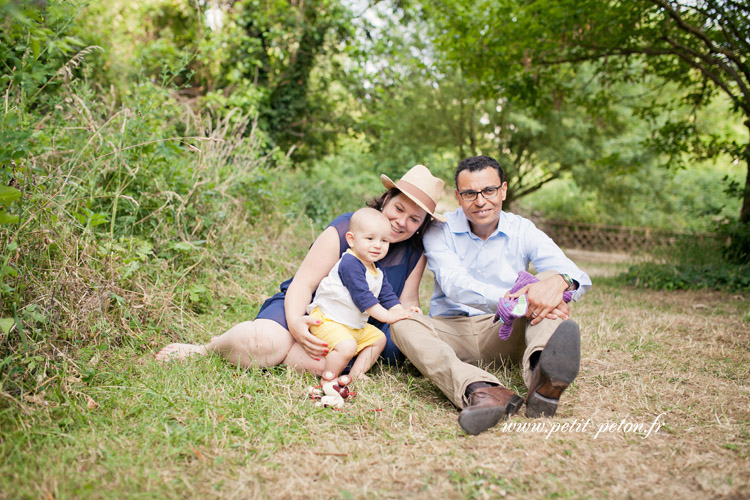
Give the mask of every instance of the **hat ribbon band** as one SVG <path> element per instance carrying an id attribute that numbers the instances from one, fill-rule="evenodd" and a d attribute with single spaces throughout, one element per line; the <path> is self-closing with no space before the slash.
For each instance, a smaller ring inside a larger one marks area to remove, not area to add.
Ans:
<path id="1" fill-rule="evenodd" d="M 400 190 L 410 194 L 416 198 L 428 208 L 430 212 L 434 212 L 436 207 L 436 202 L 429 197 L 426 193 L 419 188 L 413 184 L 407 181 L 401 179 L 395 184 Z"/>

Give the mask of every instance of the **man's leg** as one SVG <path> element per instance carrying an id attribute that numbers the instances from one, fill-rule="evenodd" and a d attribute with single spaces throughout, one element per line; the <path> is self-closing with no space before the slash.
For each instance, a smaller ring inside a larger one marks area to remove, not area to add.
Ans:
<path id="1" fill-rule="evenodd" d="M 498 332 L 501 326 L 501 322 L 493 323 L 494 315 L 479 316 L 481 323 L 478 325 L 481 329 L 482 333 L 479 339 L 479 347 L 482 354 L 481 359 L 483 363 L 499 365 L 510 362 L 518 365 L 522 365 L 527 344 L 526 339 L 526 320 L 522 318 L 516 319 L 513 323 L 513 327 L 510 335 L 508 339 L 502 340 L 499 336 Z"/>
<path id="2" fill-rule="evenodd" d="M 577 323 L 571 320 L 558 320 L 545 319 L 533 326 L 526 321 L 518 319 L 525 327 L 526 348 L 523 357 L 523 378 L 528 389 L 526 417 L 554 417 L 562 393 L 578 374 L 580 363 L 580 333 Z M 536 275 L 539 279 L 543 279 L 556 272 L 548 271 Z"/>
<path id="3" fill-rule="evenodd" d="M 524 380 L 529 390 L 526 402 L 526 416 L 531 418 L 542 417 L 551 417 L 555 415 L 562 393 L 578 375 L 580 363 L 580 334 L 578 324 L 571 320 L 559 321 L 543 320 L 536 327 L 550 321 L 555 328 L 553 333 L 549 337 L 541 351 L 532 349 L 530 345 L 524 358 Z M 535 336 L 535 342 L 547 334 Z"/>
<path id="4" fill-rule="evenodd" d="M 459 316 L 455 317 L 438 317 L 414 316 L 391 325 L 391 335 L 396 345 L 424 376 L 432 381 L 456 407 L 462 408 L 466 405 L 465 392 L 469 384 L 476 382 L 487 382 L 494 385 L 501 385 L 496 377 L 471 364 L 479 359 L 475 336 L 472 331 L 471 318 Z"/>
<path id="5" fill-rule="evenodd" d="M 577 324 L 571 321 L 545 319 L 533 326 L 524 318 L 519 318 L 514 321 L 511 335 L 505 342 L 498 337 L 499 323 L 492 323 L 492 314 L 481 318 L 482 335 L 479 340 L 482 355 L 481 361 L 488 363 L 510 361 L 521 365 L 524 383 L 529 388 L 526 415 L 530 417 L 553 416 L 558 405 L 560 396 L 577 375 L 580 361 L 580 337 Z M 541 280 L 557 273 L 553 271 L 546 271 L 536 276 Z"/>
<path id="6" fill-rule="evenodd" d="M 502 387 L 496 377 L 473 365 L 481 357 L 478 342 L 481 322 L 469 317 L 428 318 L 423 316 L 401 321 L 392 326 L 392 338 L 399 348 L 425 376 L 438 386 L 441 390 L 461 411 L 458 422 L 467 434 L 478 434 L 492 427 L 500 420 L 518 412 L 524 401 L 510 390 Z"/>

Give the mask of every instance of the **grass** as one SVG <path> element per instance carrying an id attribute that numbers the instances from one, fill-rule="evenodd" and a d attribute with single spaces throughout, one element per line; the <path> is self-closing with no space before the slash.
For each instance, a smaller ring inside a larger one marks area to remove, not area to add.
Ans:
<path id="1" fill-rule="evenodd" d="M 500 426 L 476 437 L 465 436 L 456 423 L 457 412 L 446 399 L 411 367 L 375 367 L 371 379 L 357 385 L 358 398 L 343 411 L 319 410 L 305 398 L 305 388 L 316 381 L 310 376 L 280 368 L 245 371 L 211 356 L 163 366 L 152 359 L 157 346 L 171 339 L 158 333 L 111 348 L 88 347 L 69 360 L 69 370 L 19 400 L 6 395 L 0 414 L 0 498 L 488 498 L 524 496 L 534 498 L 652 498 L 656 497 L 739 498 L 750 496 L 750 332 L 743 319 L 750 307 L 750 297 L 716 292 L 657 292 L 624 288 L 608 278 L 595 279 L 595 287 L 574 310 L 583 332 L 581 373 L 566 395 L 555 419 L 533 421 L 517 415 L 509 423 L 544 423 L 544 429 L 524 432 Z M 179 337 L 200 342 L 231 325 L 240 313 L 224 318 L 219 307 L 202 315 L 188 312 L 185 331 L 176 326 Z M 497 373 L 507 384 L 524 393 L 518 371 L 503 367 Z M 234 277 L 234 285 L 223 283 L 221 295 L 243 297 L 240 284 L 249 276 Z M 645 438 L 646 432 L 660 414 L 662 427 Z"/>

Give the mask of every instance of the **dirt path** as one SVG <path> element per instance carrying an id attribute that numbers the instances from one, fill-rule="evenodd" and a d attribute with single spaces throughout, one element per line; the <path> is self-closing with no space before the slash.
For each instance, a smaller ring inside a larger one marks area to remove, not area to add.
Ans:
<path id="1" fill-rule="evenodd" d="M 578 265 L 579 267 L 593 278 L 600 277 L 612 277 L 628 269 L 630 265 L 636 262 L 637 258 L 629 254 L 623 253 L 617 253 L 601 252 L 575 249 L 565 250 L 566 255 Z"/>

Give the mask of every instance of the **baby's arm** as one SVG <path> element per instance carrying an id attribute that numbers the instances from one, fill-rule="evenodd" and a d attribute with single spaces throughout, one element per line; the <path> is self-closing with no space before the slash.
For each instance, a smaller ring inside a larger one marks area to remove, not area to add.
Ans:
<path id="1" fill-rule="evenodd" d="M 403 306 L 399 301 L 385 275 L 383 273 L 383 280 L 381 290 L 377 300 L 381 309 L 374 310 L 375 314 L 368 309 L 368 314 L 378 320 L 387 323 L 392 323 L 410 317 L 410 312 L 415 312 L 422 314 L 421 309 L 417 306 L 411 306 L 408 311 Z"/>
<path id="2" fill-rule="evenodd" d="M 384 323 L 393 323 L 402 319 L 409 318 L 410 312 L 403 308 L 402 304 L 396 304 L 388 310 L 380 304 L 378 303 L 367 309 L 366 312 L 372 317 Z"/>

